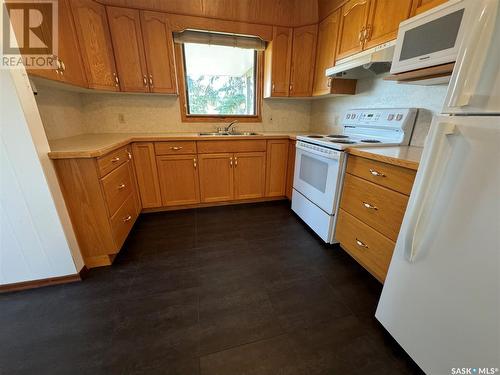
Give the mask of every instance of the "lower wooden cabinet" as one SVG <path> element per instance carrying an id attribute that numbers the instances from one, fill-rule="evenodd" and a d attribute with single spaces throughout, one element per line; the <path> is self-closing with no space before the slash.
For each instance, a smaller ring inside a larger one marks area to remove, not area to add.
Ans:
<path id="1" fill-rule="evenodd" d="M 151 208 L 160 207 L 162 203 L 159 184 L 158 173 L 156 164 L 155 149 L 153 142 L 138 142 L 132 144 L 132 151 L 136 172 L 137 182 L 142 205 L 145 208 Z"/>
<path id="2" fill-rule="evenodd" d="M 287 171 L 289 140 L 285 138 L 285 140 L 267 140 L 266 169 L 266 196 L 268 197 L 285 196 L 286 192 Z"/>
<path id="3" fill-rule="evenodd" d="M 249 152 L 247 153 L 235 153 L 233 162 L 234 172 L 234 199 L 254 199 L 264 197 L 265 189 L 265 184 L 266 152 Z"/>
<path id="4" fill-rule="evenodd" d="M 162 204 L 164 206 L 171 206 L 195 204 L 200 202 L 200 194 L 198 172 L 198 161 L 196 155 L 167 155 L 163 156 L 156 156 Z"/>
<path id="5" fill-rule="evenodd" d="M 296 150 L 296 142 L 295 140 L 291 140 L 289 141 L 288 150 L 287 175 L 286 188 L 286 197 L 290 200 L 292 199 L 292 195 L 294 175 L 295 164 Z"/>
<path id="6" fill-rule="evenodd" d="M 198 154 L 199 166 L 200 192 L 201 198 L 201 202 L 207 203 L 210 202 L 219 202 L 233 200 L 234 194 L 234 184 L 233 153 L 216 153 L 214 154 Z"/>

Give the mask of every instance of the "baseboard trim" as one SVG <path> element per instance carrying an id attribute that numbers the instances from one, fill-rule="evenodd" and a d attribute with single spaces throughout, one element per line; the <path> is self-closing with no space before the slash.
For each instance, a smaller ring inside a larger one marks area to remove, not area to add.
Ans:
<path id="1" fill-rule="evenodd" d="M 169 211 L 173 211 L 189 209 L 198 208 L 212 207 L 221 206 L 234 205 L 254 203 L 260 203 L 273 201 L 284 200 L 288 199 L 284 196 L 279 196 L 275 197 L 270 197 L 250 199 L 242 200 L 238 200 L 218 202 L 202 203 L 188 205 L 168 206 L 159 207 L 151 208 L 143 208 L 141 212 L 144 213 L 149 213 Z"/>
<path id="2" fill-rule="evenodd" d="M 69 275 L 29 281 L 0 285 L 0 293 L 4 293 L 23 290 L 29 289 L 33 289 L 48 286 L 68 283 L 77 282 L 83 280 L 79 272 L 75 274 Z"/>

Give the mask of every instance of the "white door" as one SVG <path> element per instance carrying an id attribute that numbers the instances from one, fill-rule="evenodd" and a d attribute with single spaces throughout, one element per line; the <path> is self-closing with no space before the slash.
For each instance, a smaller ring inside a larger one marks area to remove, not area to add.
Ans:
<path id="1" fill-rule="evenodd" d="M 337 201 L 340 180 L 341 158 L 343 159 L 343 153 L 334 150 L 326 157 L 315 153 L 303 150 L 298 144 L 296 152 L 295 170 L 293 187 L 308 199 L 322 209 L 329 215 L 333 215 Z"/>
<path id="2" fill-rule="evenodd" d="M 467 32 L 459 52 L 442 113 L 457 114 L 463 113 L 476 114 L 500 114 L 500 0 L 478 0 L 472 4 L 474 13 L 469 20 Z"/>
<path id="3" fill-rule="evenodd" d="M 442 116 L 434 119 L 427 141 L 380 300 L 375 316 L 423 370 L 429 375 L 452 374 L 454 368 L 471 368 L 471 374 L 491 374 L 499 372 L 479 372 L 480 368 L 500 368 L 500 117 L 456 117 Z"/>

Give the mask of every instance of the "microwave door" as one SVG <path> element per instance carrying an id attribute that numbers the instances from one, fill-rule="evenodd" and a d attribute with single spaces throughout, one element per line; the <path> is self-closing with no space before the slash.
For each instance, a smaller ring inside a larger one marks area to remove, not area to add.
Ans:
<path id="1" fill-rule="evenodd" d="M 460 49 L 453 72 L 444 106 L 443 113 L 456 114 L 480 114 L 491 115 L 500 114 L 500 6 L 498 0 L 481 0 L 475 8 L 469 24 L 471 25 L 463 44 Z"/>

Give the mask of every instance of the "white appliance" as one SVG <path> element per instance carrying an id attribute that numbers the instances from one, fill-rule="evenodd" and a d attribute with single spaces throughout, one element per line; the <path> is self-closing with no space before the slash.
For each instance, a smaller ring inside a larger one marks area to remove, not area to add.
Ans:
<path id="1" fill-rule="evenodd" d="M 498 98 L 498 87 L 492 87 L 491 82 L 500 82 L 499 42 L 500 21 L 498 0 L 476 0 L 477 7 L 472 19 L 472 31 L 461 46 L 443 112 L 451 114 L 436 116 L 433 120 L 378 306 L 375 316 L 421 368 L 428 374 L 498 374 L 500 366 L 500 102 Z M 487 54 L 492 56 L 477 63 L 470 53 Z M 492 51 L 476 51 L 478 45 Z"/>
<path id="2" fill-rule="evenodd" d="M 412 108 L 402 109 L 354 109 L 347 112 L 342 120 L 343 128 L 342 134 L 297 136 L 296 157 L 292 199 L 292 210 L 307 224 L 313 229 L 315 233 L 327 243 L 336 243 L 334 232 L 345 166 L 346 155 L 343 151 L 349 147 L 395 145 L 408 144 L 414 126 L 417 110 Z"/>
<path id="3" fill-rule="evenodd" d="M 462 39 L 469 29 L 467 18 L 470 9 L 475 6 L 478 0 L 451 0 L 428 11 L 402 22 L 399 28 L 394 55 L 390 72 L 394 74 L 447 63 L 455 62 Z"/>

